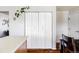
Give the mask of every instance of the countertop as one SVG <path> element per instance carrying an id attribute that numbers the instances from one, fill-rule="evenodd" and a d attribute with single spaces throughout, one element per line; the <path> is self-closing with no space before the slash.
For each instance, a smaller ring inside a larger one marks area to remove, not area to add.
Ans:
<path id="1" fill-rule="evenodd" d="M 0 39 L 0 53 L 14 53 L 19 46 L 26 40 L 26 37 L 18 37 L 9 36 L 1 38 Z"/>

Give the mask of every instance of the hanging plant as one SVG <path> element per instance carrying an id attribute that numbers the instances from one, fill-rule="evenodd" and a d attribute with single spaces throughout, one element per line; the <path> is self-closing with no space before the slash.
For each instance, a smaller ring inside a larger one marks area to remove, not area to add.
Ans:
<path id="1" fill-rule="evenodd" d="M 19 10 L 16 10 L 15 14 L 15 18 L 16 16 L 17 18 L 22 14 L 24 13 L 27 8 L 27 11 L 30 7 L 28 5 L 27 7 L 23 7 Z"/>

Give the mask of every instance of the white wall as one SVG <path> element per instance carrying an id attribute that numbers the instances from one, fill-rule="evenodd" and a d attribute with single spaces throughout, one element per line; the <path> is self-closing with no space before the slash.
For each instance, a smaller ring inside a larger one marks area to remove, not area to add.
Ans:
<path id="1" fill-rule="evenodd" d="M 48 11 L 53 12 L 55 10 L 56 12 L 56 7 L 54 6 L 30 6 L 30 9 L 27 11 L 45 11 L 43 12 L 47 11 L 46 12 Z"/>
<path id="2" fill-rule="evenodd" d="M 53 47 L 53 49 L 56 49 L 56 7 L 53 7 L 52 11 L 53 11 L 52 17 L 53 16 L 52 20 L 53 24 L 52 22 L 53 27 L 52 25 L 53 30 L 52 33 L 53 39 L 52 37 L 53 41 L 52 39 Z"/>
<path id="3" fill-rule="evenodd" d="M 12 6 L 8 7 L 4 6 L 6 7 L 0 7 L 0 11 L 9 11 L 9 19 L 10 25 L 9 23 L 10 27 L 9 25 L 10 32 L 10 36 L 24 36 L 24 29 L 25 31 L 24 26 L 24 16 L 23 15 L 19 17 L 16 21 L 13 20 L 14 14 L 16 11 L 16 10 L 22 8 L 20 7 L 19 7 L 15 6 L 17 7 Z M 54 50 L 56 47 L 56 7 L 54 6 L 45 6 L 47 7 L 35 6 L 34 8 L 32 5 L 28 11 L 48 11 L 52 12 L 52 17 L 53 15 L 52 20 L 52 25 L 51 23 L 52 27 L 52 32 L 51 30 L 52 38 L 52 46 Z"/>
<path id="4" fill-rule="evenodd" d="M 56 21 L 57 27 L 56 26 L 57 30 L 56 28 L 57 33 L 55 34 L 57 34 L 56 37 L 58 43 L 60 40 L 58 40 L 62 38 L 62 34 L 68 35 L 68 13 L 70 12 L 66 11 L 57 11 L 57 15 L 56 13 L 57 17 L 57 23 Z"/>
<path id="5" fill-rule="evenodd" d="M 12 7 L 9 14 L 10 16 L 10 36 L 24 36 L 24 14 L 23 14 L 18 18 L 14 21 L 13 19 L 15 11 L 20 8 L 22 7 Z"/>
<path id="6" fill-rule="evenodd" d="M 76 38 L 74 39 L 79 39 L 79 11 L 71 11 L 69 15 L 70 16 L 69 27 L 70 28 L 69 33 L 70 36 Z"/>
<path id="7" fill-rule="evenodd" d="M 15 10 L 22 8 L 20 7 L 16 7 L 18 6 L 14 7 L 15 6 L 10 7 L 11 6 L 7 7 L 9 6 L 3 6 L 5 7 L 0 7 L 0 11 L 9 11 L 9 26 L 10 24 L 9 29 L 10 33 L 9 31 L 10 36 L 24 36 L 24 15 L 21 16 L 14 21 L 14 19 L 13 21 L 14 13 L 17 11 Z"/>

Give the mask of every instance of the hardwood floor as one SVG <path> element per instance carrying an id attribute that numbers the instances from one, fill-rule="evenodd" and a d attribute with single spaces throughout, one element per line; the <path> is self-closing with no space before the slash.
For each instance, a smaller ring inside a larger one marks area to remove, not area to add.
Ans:
<path id="1" fill-rule="evenodd" d="M 27 53 L 60 53 L 60 51 L 58 50 L 46 49 L 29 49 L 28 48 Z"/>
<path id="2" fill-rule="evenodd" d="M 17 50 L 16 53 L 60 53 L 60 51 L 58 50 L 46 49 L 27 49 L 25 50 Z"/>
<path id="3" fill-rule="evenodd" d="M 26 41 L 14 52 L 17 53 L 60 53 L 60 50 L 56 49 L 58 50 L 48 49 L 27 49 L 27 41 Z"/>

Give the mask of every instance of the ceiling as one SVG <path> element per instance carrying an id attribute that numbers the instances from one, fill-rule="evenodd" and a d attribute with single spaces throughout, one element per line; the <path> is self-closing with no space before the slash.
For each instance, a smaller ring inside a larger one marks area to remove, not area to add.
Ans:
<path id="1" fill-rule="evenodd" d="M 57 6 L 56 9 L 58 11 L 67 11 L 65 10 L 72 11 L 79 11 L 79 6 Z"/>

